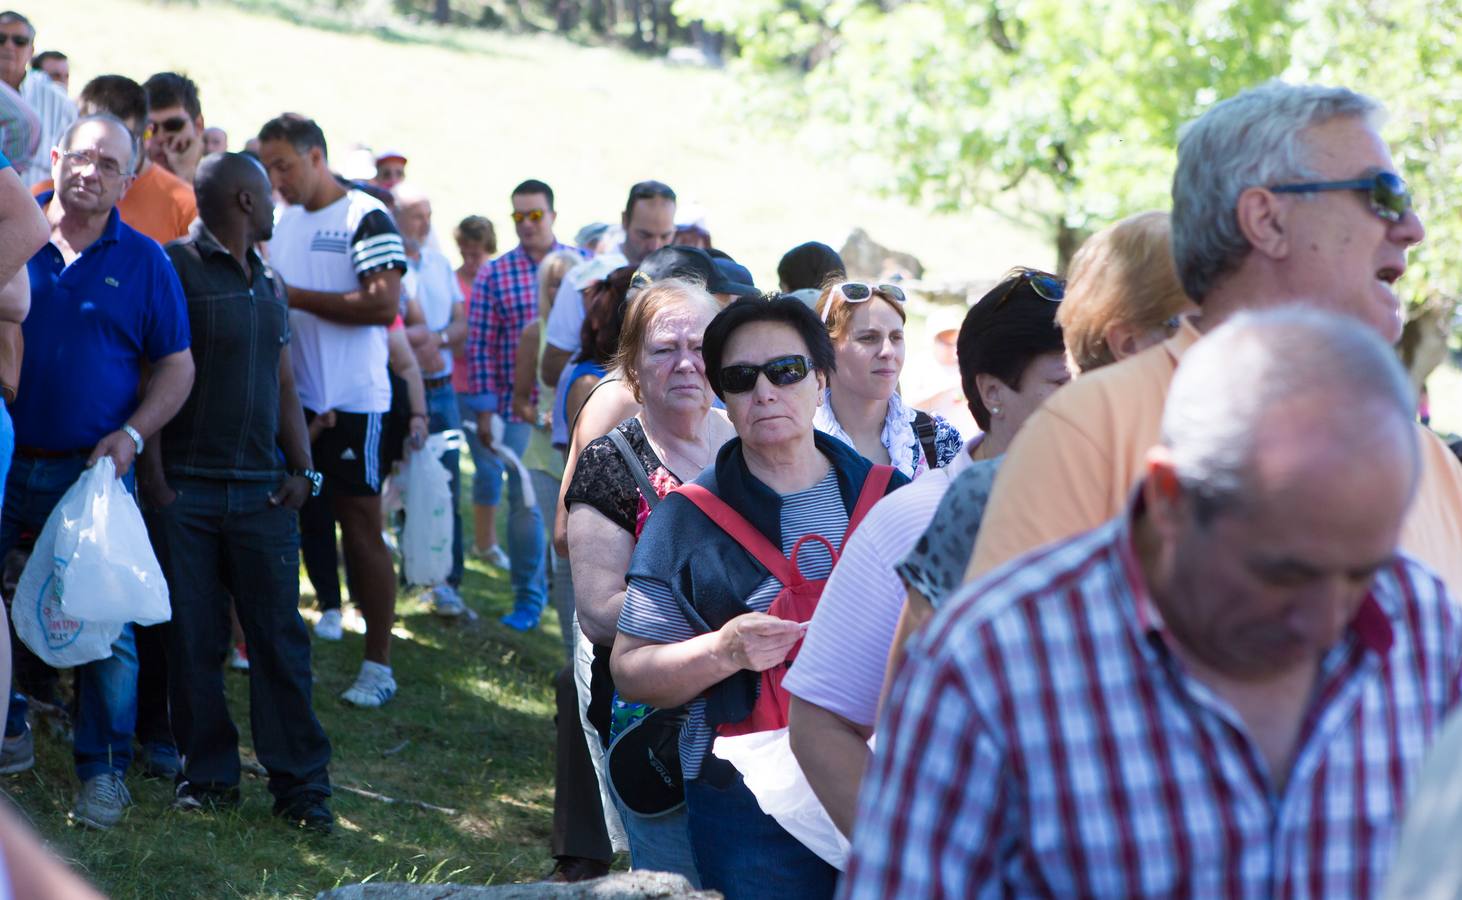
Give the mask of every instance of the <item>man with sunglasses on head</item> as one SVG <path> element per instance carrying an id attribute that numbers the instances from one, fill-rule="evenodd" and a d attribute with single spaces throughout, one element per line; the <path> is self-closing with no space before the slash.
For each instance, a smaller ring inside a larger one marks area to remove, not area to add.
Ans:
<path id="1" fill-rule="evenodd" d="M 105 456 L 112 459 L 118 476 L 131 489 L 134 460 L 150 439 L 179 411 L 192 386 L 194 373 L 186 308 L 179 279 L 160 245 L 125 224 L 115 208 L 135 172 L 139 143 L 120 120 L 105 114 L 81 118 L 66 132 L 52 154 L 55 191 L 37 197 L 51 226 L 50 239 L 28 262 L 32 304 L 23 326 L 26 351 L 21 370 L 21 390 L 10 407 L 16 427 L 16 455 L 8 475 L 0 526 L 0 557 L 13 548 L 23 532 L 38 532 L 62 496 L 88 466 Z M 89 827 L 108 828 L 118 823 L 131 799 L 122 779 L 133 757 L 132 742 L 136 722 L 138 662 L 132 625 L 126 625 L 112 648 L 111 656 L 80 667 L 74 750 L 76 773 L 83 786 L 71 817 Z M 13 695 L 6 727 L 6 768 L 15 772 L 32 760 L 24 699 Z"/>
<path id="2" fill-rule="evenodd" d="M 552 251 L 580 252 L 556 239 L 553 228 L 556 219 L 553 190 L 545 182 L 530 179 L 519 184 L 511 193 L 512 217 L 520 244 L 484 267 L 474 282 L 470 301 L 466 352 L 470 393 L 467 406 L 477 413 L 477 438 L 489 449 L 493 449 L 492 418 L 497 415 L 503 421 L 502 444 L 521 458 L 531 436 L 533 423 L 518 419 L 511 405 L 517 344 L 524 328 L 537 318 L 539 306 L 537 275 L 539 263 Z M 515 608 L 501 620 L 518 632 L 536 628 L 547 594 L 542 516 L 539 506 L 526 507 L 517 471 L 508 469 L 509 515 L 508 551 Z M 502 477 L 500 472 L 478 472 L 478 478 Z"/>
<path id="3" fill-rule="evenodd" d="M 1119 513 L 1140 476 L 1146 449 L 1156 441 L 1168 388 L 1184 353 L 1209 331 L 1238 312 L 1301 302 L 1355 318 L 1392 344 L 1401 336 L 1402 308 L 1393 287 L 1407 267 L 1407 251 L 1426 235 L 1378 128 L 1379 102 L 1345 89 L 1274 81 L 1220 102 L 1182 131 L 1173 186 L 1172 245 L 1179 277 L 1201 310 L 1164 343 L 1076 381 L 1037 412 L 1015 440 L 992 494 L 967 578 L 978 577 L 1030 550 L 1093 527 Z M 1417 499 L 1406 519 L 1401 548 L 1436 569 L 1454 593 L 1462 593 L 1462 467 L 1435 435 L 1421 428 L 1422 477 Z"/>
<path id="4" fill-rule="evenodd" d="M 28 188 L 51 177 L 51 150 L 65 131 L 77 118 L 77 109 L 64 90 L 43 71 L 28 68 L 35 51 L 35 29 L 28 19 L 19 12 L 8 10 L 0 13 L 0 80 L 19 93 L 39 119 L 41 131 L 39 144 L 33 156 L 27 160 L 12 160 Z"/>
<path id="5" fill-rule="evenodd" d="M 205 127 L 196 84 L 186 76 L 171 71 L 152 75 L 144 84 L 148 96 L 151 133 L 147 143 L 147 155 L 151 160 L 174 174 L 191 187 L 198 165 L 204 154 L 203 134 Z"/>

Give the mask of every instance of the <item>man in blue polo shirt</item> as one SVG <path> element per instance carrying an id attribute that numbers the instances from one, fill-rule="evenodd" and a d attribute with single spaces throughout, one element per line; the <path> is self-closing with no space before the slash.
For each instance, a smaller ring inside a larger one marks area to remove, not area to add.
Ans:
<path id="1" fill-rule="evenodd" d="M 131 181 L 139 147 L 122 122 L 106 114 L 78 119 L 50 155 L 55 192 L 38 196 L 50 226 L 50 240 L 27 263 L 33 302 L 23 328 L 25 347 L 19 394 L 10 407 L 16 431 L 16 453 L 6 484 L 4 509 L 0 514 L 0 558 L 15 545 L 22 530 L 38 531 L 61 497 L 87 466 L 108 455 L 130 488 L 133 460 L 150 437 L 177 413 L 190 392 L 194 373 L 185 303 L 178 279 L 161 246 L 121 222 L 115 207 Z M 137 663 L 133 633 L 129 624 L 113 646 L 113 656 L 80 667 L 73 756 L 82 788 L 72 813 L 76 822 L 105 829 L 117 823 L 131 800 L 122 779 L 131 760 L 135 724 Z M 13 768 L 24 761 L 16 740 L 26 739 L 25 698 L 13 694 L 5 730 Z M 145 363 L 149 373 L 138 398 Z"/>

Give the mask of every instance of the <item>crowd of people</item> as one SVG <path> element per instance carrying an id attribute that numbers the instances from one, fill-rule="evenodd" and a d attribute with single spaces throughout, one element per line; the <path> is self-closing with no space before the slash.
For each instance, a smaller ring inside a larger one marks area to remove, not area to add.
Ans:
<path id="1" fill-rule="evenodd" d="M 1378 896 L 1400 856 L 1411 879 L 1462 877 L 1406 856 L 1429 845 L 1425 826 L 1398 839 L 1428 752 L 1462 693 L 1462 462 L 1418 420 L 1417 400 L 1393 349 L 1403 321 L 1395 286 L 1425 230 L 1378 129 L 1379 103 L 1345 89 L 1271 82 L 1218 102 L 1181 132 L 1170 211 L 1140 212 L 1089 237 L 1064 276 L 1015 264 L 991 290 L 936 328 L 956 371 L 940 391 L 969 421 L 918 408 L 901 393 L 911 288 L 896 278 L 851 279 L 833 248 L 811 241 L 788 250 L 766 292 L 662 181 L 634 183 L 618 217 L 559 240 L 553 187 L 527 178 L 503 200 L 518 243 L 502 254 L 490 219 L 470 215 L 451 231 L 462 264 L 449 261 L 404 152 L 367 153 L 374 172 L 341 172 L 316 121 L 291 112 L 265 122 L 238 153 L 204 119 L 197 85 L 179 73 L 97 76 L 70 99 L 66 55 L 36 50 L 32 23 L 0 12 L 4 172 L 0 174 L 1 557 L 26 551 L 68 487 L 104 456 L 138 499 L 172 598 L 171 622 L 124 629 L 107 658 L 77 667 L 69 700 L 59 676 L 16 641 L 0 773 L 33 766 L 35 715 L 69 715 L 78 788 L 73 819 L 104 830 L 124 820 L 129 766 L 175 783 L 174 809 L 206 813 L 240 803 L 238 733 L 224 705 L 224 666 L 248 668 L 252 738 L 279 816 L 301 828 L 330 831 L 330 743 L 312 708 L 311 632 L 299 610 L 301 563 L 317 596 L 314 640 L 343 639 L 341 575 L 364 624 L 364 658 L 343 702 L 372 709 L 397 697 L 391 635 L 400 584 L 392 546 L 400 518 L 382 505 L 394 467 L 437 436 L 461 433 L 473 466 L 470 493 L 455 443 L 442 453 L 454 500 L 450 572 L 422 595 L 438 616 L 475 615 L 460 587 L 469 556 L 508 571 L 513 603 L 501 626 L 532 632 L 551 601 L 565 634 L 557 691 L 553 880 L 604 875 L 624 849 L 633 868 L 675 872 L 728 898 L 982 896 Z M 797 816 L 768 792 L 801 790 Z"/>

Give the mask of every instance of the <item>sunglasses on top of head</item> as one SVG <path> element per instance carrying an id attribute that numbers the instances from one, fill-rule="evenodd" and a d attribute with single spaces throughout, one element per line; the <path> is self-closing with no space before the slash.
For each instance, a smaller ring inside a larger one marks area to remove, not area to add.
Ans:
<path id="1" fill-rule="evenodd" d="M 897 285 L 882 283 L 875 285 L 862 282 L 844 282 L 834 286 L 823 311 L 822 320 L 826 322 L 834 301 L 840 297 L 847 304 L 865 303 L 877 294 L 881 294 L 902 305 L 906 302 L 906 296 L 903 290 Z"/>
<path id="2" fill-rule="evenodd" d="M 723 367 L 720 373 L 722 391 L 726 393 L 739 394 L 753 389 L 760 375 L 765 374 L 771 385 L 783 387 L 795 384 L 805 379 L 812 368 L 810 361 L 803 355 L 790 355 L 773 359 L 760 365 L 742 364 Z"/>
<path id="3" fill-rule="evenodd" d="M 1391 172 L 1378 172 L 1367 177 L 1347 180 L 1274 185 L 1267 187 L 1271 192 L 1301 194 L 1335 191 L 1359 191 L 1366 195 L 1368 206 L 1373 214 L 1385 221 L 1393 223 L 1401 221 L 1412 209 L 1413 198 L 1403 179 Z"/>
<path id="4" fill-rule="evenodd" d="M 539 222 L 545 217 L 546 211 L 542 209 L 533 209 L 525 212 L 515 211 L 511 213 L 511 218 L 515 224 L 521 224 L 525 221 Z"/>
<path id="5" fill-rule="evenodd" d="M 1058 304 L 1064 299 L 1065 281 L 1059 277 L 1043 271 L 1029 268 L 1018 268 L 1006 277 L 1006 286 L 1004 292 L 996 302 L 994 308 L 998 309 L 1008 300 L 1017 287 L 1027 283 L 1036 295 L 1045 300 Z"/>

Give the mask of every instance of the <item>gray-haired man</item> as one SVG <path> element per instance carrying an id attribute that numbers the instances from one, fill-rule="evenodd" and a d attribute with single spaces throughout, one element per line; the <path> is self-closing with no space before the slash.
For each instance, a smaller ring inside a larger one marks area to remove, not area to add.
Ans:
<path id="1" fill-rule="evenodd" d="M 1422 240 L 1425 232 L 1375 126 L 1380 110 L 1376 101 L 1345 89 L 1273 82 L 1221 102 L 1186 128 L 1180 140 L 1173 190 L 1173 245 L 1178 274 L 1202 311 L 1162 345 L 1071 384 L 1033 415 L 1013 444 L 992 493 L 968 577 L 978 576 L 1032 549 L 1087 529 L 1118 513 L 1141 473 L 1145 451 L 1156 440 L 1167 388 L 1183 355 L 1201 336 L 1238 311 L 1302 301 L 1358 319 L 1390 344 L 1400 335 L 1400 306 L 1392 286 L 1405 270 L 1408 249 Z M 1407 520 L 1401 547 L 1436 569 L 1456 594 L 1462 589 L 1462 467 L 1436 436 L 1421 430 L 1422 487 Z"/>

